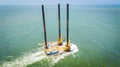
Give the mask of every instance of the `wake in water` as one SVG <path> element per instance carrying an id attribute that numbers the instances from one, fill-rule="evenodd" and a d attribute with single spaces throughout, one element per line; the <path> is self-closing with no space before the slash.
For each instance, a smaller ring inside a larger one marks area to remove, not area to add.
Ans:
<path id="1" fill-rule="evenodd" d="M 60 55 L 54 56 L 56 55 L 48 56 L 41 50 L 38 51 L 29 55 L 26 55 L 13 61 L 3 63 L 2 67 L 17 67 L 15 66 L 20 67 L 26 67 L 26 66 L 34 63 L 37 62 L 41 61 L 41 60 L 46 58 L 47 60 L 48 58 L 48 62 L 50 60 L 51 61 L 50 66 L 52 66 L 60 60 L 64 58 L 64 57 L 74 53 L 78 51 L 78 49 L 76 45 L 73 44 L 73 46 L 72 44 L 73 48 L 71 46 L 72 49 L 77 48 L 77 49 L 73 50 L 75 51 L 70 52 Z"/>
<path id="2" fill-rule="evenodd" d="M 3 63 L 3 67 L 17 67 L 15 66 L 20 67 L 25 67 L 29 64 L 31 64 L 41 60 L 45 58 L 46 57 L 48 56 L 45 55 L 41 53 L 44 53 L 39 51 L 37 52 L 32 54 L 28 56 L 25 56 L 21 58 L 19 58 L 13 61 Z"/>

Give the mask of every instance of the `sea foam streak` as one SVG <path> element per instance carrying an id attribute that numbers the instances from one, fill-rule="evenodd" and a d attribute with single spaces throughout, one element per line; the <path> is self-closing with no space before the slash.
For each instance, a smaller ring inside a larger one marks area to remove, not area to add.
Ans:
<path id="1" fill-rule="evenodd" d="M 17 67 L 15 66 L 20 67 L 25 67 L 29 64 L 31 64 L 41 60 L 45 58 L 46 57 L 48 56 L 45 55 L 41 53 L 43 52 L 37 52 L 35 53 L 34 53 L 28 56 L 25 56 L 22 58 L 14 60 L 15 61 L 5 62 L 3 65 L 3 67 Z"/>
<path id="2" fill-rule="evenodd" d="M 30 55 L 24 56 L 23 58 L 14 60 L 14 61 L 7 62 L 3 63 L 3 66 L 1 67 L 17 67 L 15 66 L 20 67 L 25 67 L 30 64 L 32 64 L 36 62 L 41 61 L 41 60 L 46 58 L 49 59 L 50 59 L 51 63 L 50 62 L 50 66 L 52 66 L 60 60 L 64 58 L 64 57 L 74 53 L 78 51 L 78 49 L 76 45 L 72 44 L 71 43 L 71 48 L 73 51 L 65 53 L 66 54 L 59 55 L 55 56 L 57 55 L 48 56 L 42 51 L 40 51 L 33 53 Z"/>

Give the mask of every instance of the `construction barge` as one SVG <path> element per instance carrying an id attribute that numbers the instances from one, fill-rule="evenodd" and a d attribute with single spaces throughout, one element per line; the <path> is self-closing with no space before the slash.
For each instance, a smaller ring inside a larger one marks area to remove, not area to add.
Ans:
<path id="1" fill-rule="evenodd" d="M 67 4 L 67 8 L 65 9 L 67 9 L 66 14 L 67 12 L 67 18 L 66 16 L 67 19 L 66 24 L 67 38 L 66 37 L 67 41 L 65 42 L 63 42 L 61 32 L 60 16 L 60 4 L 58 4 L 58 23 L 59 37 L 57 41 L 58 42 L 50 42 L 52 43 L 47 42 L 46 29 L 45 18 L 44 9 L 44 5 L 41 5 L 42 9 L 43 24 L 44 32 L 44 42 L 45 40 L 44 47 L 44 51 L 46 55 L 59 55 L 69 53 L 74 53 L 78 51 L 78 49 L 76 45 L 71 43 L 70 44 L 69 35 L 69 4 Z"/>

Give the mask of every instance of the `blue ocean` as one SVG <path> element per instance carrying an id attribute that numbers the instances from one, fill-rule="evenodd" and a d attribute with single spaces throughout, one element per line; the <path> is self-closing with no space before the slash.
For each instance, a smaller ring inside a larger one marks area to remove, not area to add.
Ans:
<path id="1" fill-rule="evenodd" d="M 23 67 L 116 67 L 120 67 L 120 6 L 118 5 L 95 5 L 91 6 L 77 5 L 70 5 L 69 15 L 70 33 L 70 41 L 75 44 L 76 44 L 79 50 L 77 53 L 68 56 L 56 63 L 52 64 L 51 65 L 52 61 L 49 59 L 45 58 L 37 62 L 29 64 L 24 63 Z M 21 58 L 21 59 L 26 57 L 38 51 L 38 49 L 43 47 L 43 45 L 39 46 L 37 45 L 44 43 L 43 26 L 42 17 L 41 6 L 0 6 L 0 67 L 16 67 L 16 65 L 14 64 L 21 62 L 19 59 Z M 47 32 L 47 39 L 49 42 L 53 41 L 57 41 L 58 37 L 58 12 L 57 5 L 49 6 L 51 5 L 45 5 L 45 16 Z M 61 8 L 61 29 L 62 35 L 64 40 L 66 40 L 66 5 L 62 5 Z M 22 67 L 22 66 L 17 65 L 19 66 L 17 67 Z M 10 65 L 13 64 L 13 66 Z"/>

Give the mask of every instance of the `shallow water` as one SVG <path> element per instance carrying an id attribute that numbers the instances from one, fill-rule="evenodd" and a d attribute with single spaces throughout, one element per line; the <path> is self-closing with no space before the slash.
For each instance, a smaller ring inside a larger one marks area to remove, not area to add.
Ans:
<path id="1" fill-rule="evenodd" d="M 120 17 L 120 6 L 115 6 L 111 7 L 107 6 L 108 7 L 98 6 L 94 7 L 94 6 L 89 7 L 87 6 L 70 6 L 70 38 L 71 42 L 76 44 L 79 48 L 79 52 L 72 55 L 66 57 L 58 62 L 59 63 L 54 64 L 54 67 L 59 67 L 63 66 L 66 67 L 80 67 L 78 66 L 85 67 L 119 67 L 120 65 L 120 48 L 119 50 L 120 44 Z M 41 7 L 39 6 L 0 6 L 0 55 L 0 64 L 1 66 L 5 64 L 7 62 L 12 62 L 17 59 L 22 58 L 23 58 L 34 53 L 38 51 L 38 43 L 42 43 L 44 42 L 43 33 L 42 18 L 41 11 Z M 58 29 L 57 25 L 58 21 L 57 14 L 57 6 L 51 7 L 46 5 L 45 9 L 45 13 L 47 29 L 47 36 L 48 41 L 56 41 L 58 37 Z M 66 39 L 66 12 L 65 8 L 61 8 L 61 19 L 62 31 L 63 39 Z M 28 65 L 28 67 L 35 66 L 39 66 L 43 67 L 50 66 L 52 61 L 49 59 L 44 59 L 42 60 L 37 62 L 30 65 Z"/>

